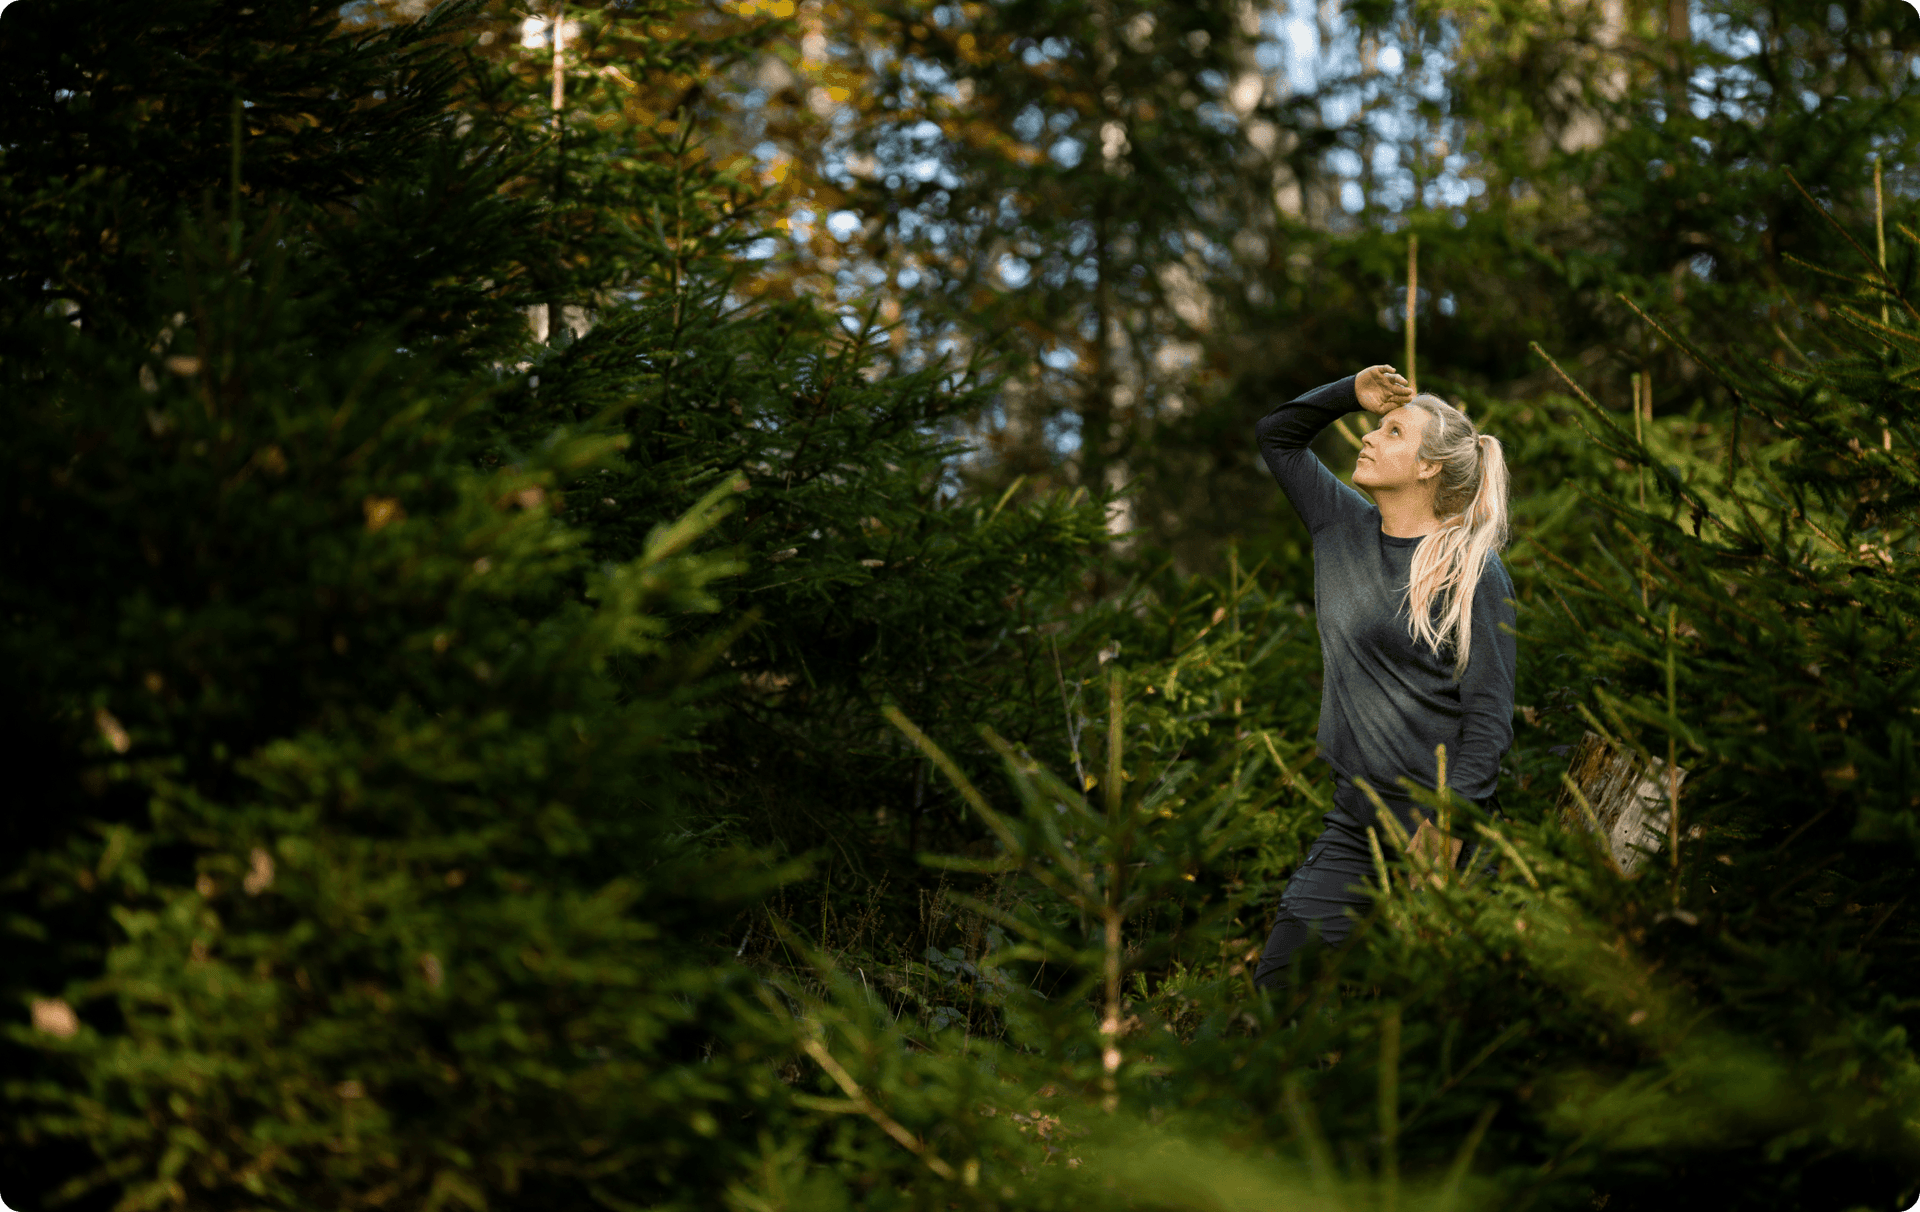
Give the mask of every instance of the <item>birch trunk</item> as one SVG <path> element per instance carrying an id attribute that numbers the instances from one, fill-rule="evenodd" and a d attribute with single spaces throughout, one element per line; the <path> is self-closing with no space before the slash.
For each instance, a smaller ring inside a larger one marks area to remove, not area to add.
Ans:
<path id="1" fill-rule="evenodd" d="M 1621 752 L 1593 732 L 1587 732 L 1573 753 L 1567 777 L 1578 791 L 1564 789 L 1559 804 L 1564 820 L 1571 827 L 1596 828 L 1605 837 L 1612 862 L 1623 875 L 1632 876 L 1648 856 L 1659 852 L 1665 847 L 1672 799 L 1688 774 L 1684 767 L 1677 769 L 1670 789 L 1665 761 L 1653 757 L 1651 769 L 1644 766 L 1635 754 Z"/>

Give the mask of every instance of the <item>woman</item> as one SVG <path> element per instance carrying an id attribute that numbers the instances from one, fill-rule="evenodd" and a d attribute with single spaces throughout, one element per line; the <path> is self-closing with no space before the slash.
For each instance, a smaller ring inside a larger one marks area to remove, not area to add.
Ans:
<path id="1" fill-rule="evenodd" d="M 1336 774 L 1333 810 L 1324 815 L 1324 830 L 1290 880 L 1254 980 L 1262 986 L 1286 979 L 1294 954 L 1313 936 L 1337 944 L 1353 929 L 1348 909 L 1364 904 L 1374 864 L 1366 830 L 1377 822 L 1374 802 L 1357 783 L 1372 787 L 1418 847 L 1434 853 L 1442 840 L 1406 787 L 1437 788 L 1441 775 L 1435 748 L 1445 745 L 1444 780 L 1453 793 L 1484 803 L 1496 792 L 1500 758 L 1511 743 L 1515 654 L 1511 584 L 1497 554 L 1507 535 L 1507 477 L 1501 445 L 1438 397 L 1418 394 L 1391 366 L 1377 365 L 1285 404 L 1257 422 L 1258 441 L 1267 465 L 1312 534 L 1316 606 L 1325 664 L 1318 746 Z M 1379 420 L 1365 437 L 1352 479 L 1373 501 L 1343 484 L 1309 451 L 1310 441 L 1331 422 L 1358 408 Z"/>

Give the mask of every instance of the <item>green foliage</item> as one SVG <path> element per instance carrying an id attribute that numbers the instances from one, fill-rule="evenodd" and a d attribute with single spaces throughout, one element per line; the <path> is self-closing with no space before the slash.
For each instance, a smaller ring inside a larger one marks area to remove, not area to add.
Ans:
<path id="1" fill-rule="evenodd" d="M 268 0 L 242 12 L 203 0 L 171 0 L 163 5 L 109 4 L 56 20 L 27 8 L 9 22 L 0 214 L 4 215 L 3 309 L 13 319 L 54 307 L 100 334 L 145 344 L 160 326 L 154 291 L 164 281 L 186 215 L 251 218 L 261 205 L 298 208 L 298 220 L 279 234 L 328 263 L 315 282 L 338 294 L 326 321 L 342 333 L 392 327 L 413 348 L 451 342 L 467 348 L 500 342 L 511 314 L 500 292 L 466 271 L 483 258 L 511 261 L 515 212 L 496 192 L 498 172 L 485 147 L 456 135 L 444 104 L 458 69 L 448 38 L 470 8 L 445 5 L 419 21 L 360 32 L 340 28 L 337 9 L 300 0 Z M 8 356 L 31 358 L 34 346 L 15 345 Z"/>
<path id="2" fill-rule="evenodd" d="M 598 312 L 631 300 L 637 290 L 677 291 L 691 278 L 719 270 L 754 233 L 750 223 L 764 196 L 740 157 L 721 155 L 732 148 L 725 107 L 704 89 L 764 42 L 768 31 L 720 21 L 710 6 L 679 0 L 564 5 L 558 67 L 553 52 L 552 12 L 485 0 L 474 1 L 458 91 L 459 120 L 483 137 L 508 172 L 500 189 L 525 206 L 527 256 L 519 286 L 547 310 L 549 343 L 562 346 Z"/>
<path id="3" fill-rule="evenodd" d="M 1878 324 L 1881 277 L 1869 269 L 1859 296 L 1832 305 L 1839 318 L 1824 331 L 1834 354 L 1787 369 L 1756 360 L 1719 369 L 1739 403 L 1741 430 L 1723 435 L 1718 460 L 1671 468 L 1595 412 L 1594 440 L 1649 468 L 1664 498 L 1650 514 L 1609 505 L 1621 518 L 1616 558 L 1560 578 L 1567 609 L 1553 628 L 1594 681 L 1592 725 L 1691 768 L 1676 851 L 1645 881 L 1665 884 L 1667 920 L 1685 923 L 1656 936 L 1649 953 L 1727 1026 L 1754 1033 L 1808 1066 L 1813 1091 L 1859 1090 L 1875 1116 L 1899 1104 L 1913 1068 L 1903 1021 L 1911 990 L 1901 906 L 1913 870 L 1915 664 L 1915 437 L 1907 379 L 1913 372 L 1912 311 L 1896 297 L 1892 327 Z M 1911 1150 L 1901 1135 L 1861 1111 L 1774 1141 L 1775 1156 L 1820 1146 Z M 1643 918 L 1662 898 L 1651 889 Z"/>
<path id="4" fill-rule="evenodd" d="M 1523 731 L 1505 821 L 1454 806 L 1454 828 L 1479 838 L 1489 859 L 1437 886 L 1381 836 L 1384 894 L 1353 941 L 1335 953 L 1308 953 L 1305 978 L 1272 998 L 1253 996 L 1246 967 L 1271 892 L 1215 881 L 1255 856 L 1260 815 L 1313 800 L 1311 784 L 1287 791 L 1248 735 L 1212 771 L 1180 780 L 1179 739 L 1155 747 L 1154 694 L 1175 661 L 1163 659 L 1111 678 L 1108 747 L 1085 765 L 1123 791 L 1102 811 L 1020 749 L 1000 743 L 1019 811 L 963 788 L 1001 840 L 997 854 L 944 864 L 988 879 L 966 904 L 1028 942 L 991 942 L 974 963 L 1011 972 L 964 1046 L 928 1056 L 919 1080 L 958 1083 L 962 1052 L 988 1056 L 1001 1083 L 988 1105 L 1048 1132 L 1011 1155 L 996 1126 L 962 1118 L 918 1128 L 944 1159 L 975 1156 L 983 1189 L 1052 1158 L 1080 1164 L 1001 1197 L 1040 1208 L 1074 1190 L 1143 1208 L 1293 1197 L 1333 1206 L 1587 1206 L 1666 1207 L 1678 1198 L 1734 1207 L 1848 1208 L 1889 1204 L 1911 1181 L 1916 1064 L 1907 1031 L 1914 812 L 1912 720 L 1920 706 L 1914 669 L 1916 441 L 1906 381 L 1916 349 L 1905 322 L 1879 326 L 1877 279 L 1852 302 L 1832 301 L 1842 355 L 1784 371 L 1763 360 L 1718 370 L 1742 402 L 1741 441 L 1666 422 L 1638 442 L 1613 413 L 1585 405 L 1575 426 L 1601 454 L 1649 467 L 1650 504 L 1624 475 L 1576 490 L 1607 522 L 1599 558 L 1559 572 L 1517 565 L 1539 592 L 1523 618 L 1524 698 L 1560 706 Z M 1589 729 L 1688 770 L 1675 837 L 1625 879 L 1561 793 L 1558 743 Z"/>
<path id="5" fill-rule="evenodd" d="M 128 214 L 118 257 L 95 271 L 84 258 L 7 308 L 7 669 L 11 750 L 35 813 L 9 815 L 9 1000 L 35 1003 L 35 1024 L 8 1027 L 10 1195 L 29 1205 L 93 1190 L 118 1206 L 479 1206 L 510 1192 L 547 1203 L 702 1201 L 750 1143 L 719 1128 L 773 1092 L 781 1035 L 745 1001 L 750 979 L 686 950 L 708 924 L 753 901 L 781 872 L 694 843 L 673 758 L 689 744 L 702 653 L 669 644 L 672 616 L 714 610 L 713 584 L 739 570 L 733 558 L 690 550 L 729 508 L 730 482 L 692 500 L 611 560 L 556 516 L 556 487 L 617 463 L 618 436 L 551 425 L 508 463 L 482 464 L 494 375 L 471 352 L 507 343 L 495 304 L 450 305 L 447 282 L 507 277 L 514 245 L 488 239 L 511 214 L 446 118 L 447 73 L 395 94 L 393 46 L 429 45 L 445 15 L 399 31 L 347 38 L 315 18 L 278 32 L 296 40 L 258 68 L 341 96 L 332 148 L 367 132 L 378 146 L 311 189 L 298 149 L 258 136 L 245 200 L 220 221 Z M 147 155 L 37 208 L 174 204 L 140 187 L 166 163 Z M 202 77 L 128 79 L 129 109 L 190 101 Z M 22 126 L 8 153 L 9 181 L 25 182 L 61 132 Z M 378 253 L 389 288 L 368 288 L 367 259 Z M 47 1147 L 83 1141 L 90 1165 Z"/>
<path id="6" fill-rule="evenodd" d="M 899 701 L 942 730 L 991 718 L 1017 736 L 1058 727 L 1047 654 L 1034 626 L 1076 585 L 1085 552 L 1098 535 L 1098 511 L 1080 494 L 985 506 L 956 497 L 946 467 L 957 451 L 947 424 L 988 389 L 981 368 L 936 364 L 916 372 L 890 375 L 874 364 L 875 333 L 848 331 L 813 307 L 729 309 L 719 291 L 703 285 L 606 314 L 591 335 L 537 365 L 537 378 L 500 401 L 507 437 L 578 418 L 606 416 L 628 442 L 623 464 L 567 486 L 573 514 L 603 559 L 632 559 L 650 527 L 691 507 L 713 483 L 741 485 L 740 507 L 713 535 L 746 560 L 743 569 L 717 590 L 724 608 L 709 627 L 691 621 L 678 629 L 680 643 L 724 646 L 714 690 L 723 709 L 701 734 L 702 755 L 687 768 L 703 781 L 706 811 L 751 839 L 799 852 L 830 846 L 831 862 L 875 880 L 927 840 L 963 825 L 940 798 L 926 802 L 924 774 L 878 720 L 882 702 Z M 998 671 L 1010 659 L 1024 663 L 1023 676 Z"/>
<path id="7" fill-rule="evenodd" d="M 228 264 L 188 264 L 200 287 L 168 348 L 199 367 L 148 392 L 89 335 L 71 333 L 43 403 L 15 414 L 8 445 L 17 481 L 43 486 L 37 516 L 58 525 L 15 534 L 16 568 L 120 569 L 112 583 L 49 575 L 14 580 L 8 664 L 80 764 L 77 789 L 99 798 L 9 879 L 30 913 L 102 941 L 56 993 L 80 1013 L 80 1030 L 53 1045 L 57 1063 L 10 1094 L 44 1106 L 31 1131 L 84 1136 L 117 1186 L 129 1207 L 249 1196 L 270 1205 L 479 1202 L 490 1189 L 565 1199 L 594 1188 L 655 1200 L 716 1169 L 710 1101 L 754 1100 L 771 1088 L 748 1028 L 721 1035 L 724 1063 L 691 1068 L 716 1041 L 700 1024 L 742 978 L 681 957 L 690 930 L 750 898 L 768 877 L 704 858 L 678 841 L 671 756 L 691 722 L 673 689 L 692 675 L 661 648 L 665 612 L 712 609 L 709 584 L 734 570 L 728 559 L 686 554 L 731 493 L 724 485 L 622 562 L 602 562 L 544 506 L 546 487 L 608 460 L 613 441 L 559 432 L 513 467 L 475 471 L 456 436 L 478 392 L 376 342 L 312 356 L 284 266 L 266 260 L 245 277 Z M 624 661 L 658 669 L 654 694 L 623 696 L 608 667 Z M 84 666 L 60 668 L 58 627 L 91 635 Z M 68 453 L 82 434 L 102 434 L 78 466 Z M 646 1124 L 635 1152 L 619 1124 Z M 47 1041 L 16 1025 L 15 1045 Z"/>

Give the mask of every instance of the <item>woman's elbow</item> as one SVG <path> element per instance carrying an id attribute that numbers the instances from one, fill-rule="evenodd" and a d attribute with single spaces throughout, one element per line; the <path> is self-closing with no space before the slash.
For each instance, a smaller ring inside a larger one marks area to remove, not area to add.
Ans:
<path id="1" fill-rule="evenodd" d="M 1262 450 L 1286 449 L 1287 445 L 1281 438 L 1284 425 L 1281 412 L 1277 411 L 1260 418 L 1255 422 L 1254 431 L 1256 442 Z"/>

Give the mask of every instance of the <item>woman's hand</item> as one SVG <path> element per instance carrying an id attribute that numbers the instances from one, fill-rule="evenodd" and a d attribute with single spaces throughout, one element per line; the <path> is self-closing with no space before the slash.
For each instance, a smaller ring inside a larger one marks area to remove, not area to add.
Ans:
<path id="1" fill-rule="evenodd" d="M 1391 366 L 1382 364 L 1368 367 L 1356 376 L 1355 391 L 1361 407 L 1376 415 L 1383 415 L 1409 403 L 1415 394 L 1412 385 Z"/>

